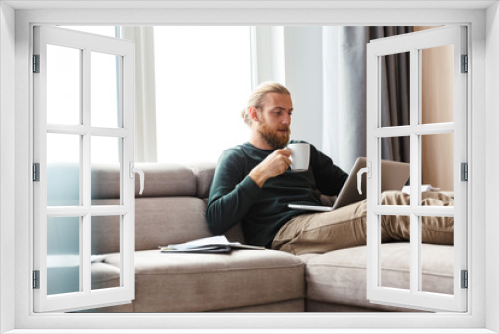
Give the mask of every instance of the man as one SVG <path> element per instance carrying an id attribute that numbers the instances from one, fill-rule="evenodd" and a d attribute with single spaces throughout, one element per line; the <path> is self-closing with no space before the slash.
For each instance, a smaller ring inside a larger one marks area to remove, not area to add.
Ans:
<path id="1" fill-rule="evenodd" d="M 264 83 L 253 92 L 242 114 L 244 121 L 250 128 L 250 138 L 249 142 L 224 151 L 217 166 L 211 187 L 206 215 L 208 226 L 213 234 L 222 234 L 235 225 L 241 222 L 247 243 L 290 252 L 296 254 L 327 251 L 366 244 L 366 200 L 329 212 L 309 214 L 305 211 L 288 209 L 288 202 L 299 202 L 303 204 L 321 205 L 320 195 L 338 195 L 348 175 L 334 164 L 330 158 L 310 145 L 310 166 L 306 172 L 292 172 L 289 168 L 291 163 L 289 150 L 285 148 L 290 140 L 290 126 L 293 109 L 291 95 L 287 88 L 277 83 Z M 423 241 L 449 244 L 453 244 L 453 218 L 434 218 L 422 224 Z M 409 220 L 396 217 L 385 217 L 382 221 L 382 241 L 409 240 Z M 406 205 L 410 202 L 407 196 L 398 191 L 383 194 L 383 204 Z M 430 195 L 429 200 L 438 205 L 452 205 L 453 200 L 442 195 Z M 428 229 L 426 223 L 431 225 Z"/>

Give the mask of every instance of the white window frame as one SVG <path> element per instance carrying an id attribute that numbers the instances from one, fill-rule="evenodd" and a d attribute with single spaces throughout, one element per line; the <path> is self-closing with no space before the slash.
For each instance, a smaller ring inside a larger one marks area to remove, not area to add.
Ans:
<path id="1" fill-rule="evenodd" d="M 10 233 L 1 239 L 15 238 L 15 242 L 6 242 L 1 254 L 2 290 L 2 320 L 13 314 L 7 307 L 15 303 L 14 320 L 2 325 L 4 331 L 16 329 L 15 333 L 34 332 L 39 328 L 68 328 L 63 332 L 70 332 L 72 328 L 94 328 L 93 332 L 99 333 L 98 328 L 136 328 L 140 322 L 149 328 L 171 328 L 163 332 L 176 332 L 175 328 L 194 328 L 192 332 L 202 332 L 203 328 L 218 332 L 234 332 L 236 328 L 254 328 L 256 332 L 291 332 L 281 328 L 307 328 L 311 331 L 321 332 L 355 326 L 365 333 L 377 332 L 377 328 L 398 328 L 397 333 L 412 332 L 408 327 L 419 327 L 421 332 L 441 332 L 432 328 L 464 328 L 466 333 L 489 333 L 500 330 L 499 313 L 499 234 L 498 222 L 500 215 L 498 204 L 500 198 L 498 168 L 500 162 L 498 124 L 500 73 L 498 57 L 500 46 L 500 13 L 497 1 L 476 3 L 472 1 L 456 3 L 435 1 L 431 5 L 414 3 L 412 7 L 389 9 L 387 2 L 370 2 L 370 9 L 356 8 L 349 10 L 344 8 L 355 5 L 340 1 L 319 5 L 315 2 L 296 2 L 292 4 L 277 4 L 275 9 L 266 8 L 267 4 L 254 2 L 251 12 L 240 8 L 237 4 L 208 2 L 194 9 L 178 9 L 176 3 L 166 4 L 168 8 L 139 11 L 123 9 L 106 11 L 87 9 L 57 9 L 50 2 L 24 3 L 18 5 L 31 10 L 12 10 L 9 5 L 16 6 L 16 1 L 1 4 L 2 16 L 0 23 L 15 31 L 15 60 L 0 58 L 2 69 L 16 65 L 15 115 L 9 116 L 2 111 L 5 120 L 16 129 L 16 145 L 12 150 L 3 142 L 2 156 L 15 158 L 15 184 L 6 190 L 15 193 L 15 228 L 3 219 L 1 229 Z M 53 24 L 102 24 L 104 20 L 112 25 L 173 23 L 196 24 L 269 24 L 284 25 L 288 24 L 361 25 L 396 25 L 404 22 L 409 25 L 466 24 L 470 32 L 469 67 L 472 71 L 469 77 L 469 130 L 472 135 L 468 144 L 472 155 L 469 168 L 470 176 L 474 181 L 469 190 L 469 219 L 475 230 L 468 230 L 473 247 L 469 247 L 469 289 L 470 311 L 465 314 L 376 314 L 281 314 L 273 315 L 251 314 L 152 314 L 132 315 L 108 314 L 85 315 L 59 314 L 41 315 L 33 314 L 30 284 L 31 257 L 32 229 L 33 214 L 30 210 L 32 186 L 29 180 L 32 150 L 30 143 L 32 130 L 31 79 L 29 72 L 31 36 L 30 31 L 34 23 Z M 10 107 L 13 103 L 8 94 L 13 94 L 15 89 L 5 85 L 7 79 L 1 77 L 0 95 Z M 0 42 L 12 59 L 14 53 L 12 40 L 3 38 Z M 0 166 L 0 176 L 5 180 L 7 172 L 13 170 L 11 163 L 4 160 Z M 15 282 L 15 292 L 11 293 L 4 284 Z M 9 31 L 2 29 L 2 37 L 9 37 Z M 9 204 L 2 198 L 2 210 Z M 485 167 L 490 176 L 485 183 Z M 461 9 L 449 9 L 448 6 L 462 6 Z M 7 133 L 1 133 L 2 137 L 13 138 Z M 53 10 L 39 10 L 45 6 Z M 9 260 L 13 253 L 16 261 Z M 406 6 L 399 2 L 393 6 Z M 489 135 L 487 142 L 485 132 Z"/>
<path id="2" fill-rule="evenodd" d="M 33 150 L 34 160 L 40 167 L 40 179 L 32 185 L 35 198 L 34 221 L 34 269 L 39 271 L 40 284 L 38 289 L 34 289 L 34 308 L 36 312 L 69 311 L 129 303 L 134 299 L 135 281 L 134 255 L 135 235 L 135 183 L 133 169 L 134 153 L 134 46 L 131 41 L 49 26 L 35 26 L 34 31 L 34 53 L 40 57 L 39 73 L 34 74 L 34 129 L 35 137 Z M 80 82 L 81 98 L 80 107 L 81 124 L 75 125 L 47 124 L 47 45 L 70 47 L 74 50 L 80 50 L 81 56 L 80 68 L 82 75 Z M 47 217 L 78 217 L 80 221 L 79 239 L 80 243 L 79 277 L 80 291 L 71 293 L 48 295 L 47 272 Z M 46 176 L 47 156 L 47 137 L 49 133 L 80 135 L 79 167 L 80 171 L 80 204 L 76 206 L 47 207 L 47 180 Z M 121 123 L 118 128 L 105 128 L 92 126 L 90 105 L 91 99 L 91 52 L 97 52 L 120 57 L 120 115 Z M 91 216 L 120 216 L 120 287 L 96 290 L 91 290 Z M 91 139 L 96 136 L 120 139 L 120 205 L 91 206 Z"/>
<path id="3" fill-rule="evenodd" d="M 467 270 L 467 242 L 466 231 L 467 197 L 467 182 L 462 181 L 460 173 L 461 163 L 467 163 L 467 134 L 466 127 L 467 103 L 467 73 L 461 73 L 461 56 L 466 54 L 466 28 L 458 25 L 432 29 L 386 38 L 377 39 L 368 44 L 367 57 L 367 162 L 371 168 L 371 176 L 367 181 L 367 198 L 368 202 L 367 215 L 367 296 L 370 301 L 391 305 L 411 306 L 418 309 L 463 312 L 467 309 L 467 290 L 461 287 L 461 270 Z M 410 193 L 410 205 L 401 206 L 389 205 L 381 205 L 381 138 L 405 136 L 410 137 L 410 185 L 422 184 L 422 135 L 443 134 L 454 133 L 454 158 L 453 164 L 454 198 L 454 206 L 440 207 L 420 206 L 422 196 L 420 187 L 412 185 Z M 419 218 L 423 216 L 441 216 L 454 217 L 454 260 L 453 273 L 454 281 L 452 294 L 436 294 L 422 291 L 421 254 L 421 235 Z M 421 96 L 422 86 L 421 78 L 422 60 L 422 50 L 451 44 L 453 48 L 453 101 L 454 117 L 453 122 L 428 124 L 422 124 Z M 410 217 L 410 289 L 400 289 L 388 288 L 381 285 L 382 266 L 381 259 L 381 215 L 402 215 Z M 381 123 L 381 107 L 380 92 L 381 78 L 380 71 L 383 56 L 398 54 L 408 52 L 410 56 L 410 125 L 385 127 Z"/>

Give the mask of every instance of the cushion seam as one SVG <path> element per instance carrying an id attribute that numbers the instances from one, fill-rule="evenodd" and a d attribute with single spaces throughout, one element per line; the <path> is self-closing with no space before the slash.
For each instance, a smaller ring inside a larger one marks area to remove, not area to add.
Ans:
<path id="1" fill-rule="evenodd" d="M 330 268 L 351 269 L 357 269 L 366 270 L 366 268 L 364 267 L 358 267 L 350 266 L 352 267 L 346 266 L 337 266 L 331 265 L 320 264 L 316 265 L 309 265 L 307 266 L 316 267 L 322 267 L 326 266 Z M 453 278 L 453 276 L 437 273 L 423 273 L 423 275 L 444 277 Z M 390 271 L 405 272 L 409 272 L 409 268 L 408 270 L 404 270 L 397 268 L 382 268 L 382 271 Z"/>
<path id="2" fill-rule="evenodd" d="M 252 271 L 265 269 L 266 270 L 273 270 L 273 271 L 285 269 L 296 269 L 302 267 L 298 265 L 296 266 L 290 267 L 268 268 L 252 268 L 230 269 L 224 269 L 216 270 L 204 271 L 189 273 L 150 273 L 152 274 L 144 273 L 135 273 L 136 276 L 141 275 L 197 275 L 201 274 L 218 273 L 228 272 L 245 271 Z"/>

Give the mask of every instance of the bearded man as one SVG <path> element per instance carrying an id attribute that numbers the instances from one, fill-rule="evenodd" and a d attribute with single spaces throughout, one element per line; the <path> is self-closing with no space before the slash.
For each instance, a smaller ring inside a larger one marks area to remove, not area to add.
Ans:
<path id="1" fill-rule="evenodd" d="M 243 120 L 250 128 L 250 137 L 249 142 L 224 151 L 219 160 L 211 186 L 206 214 L 207 224 L 212 234 L 222 234 L 237 224 L 241 222 L 246 243 L 298 254 L 313 252 L 320 253 L 332 250 L 366 244 L 366 200 L 343 207 L 331 212 L 313 213 L 288 208 L 288 203 L 295 202 L 308 205 L 321 205 L 320 195 L 337 196 L 344 185 L 348 175 L 333 163 L 329 157 L 310 145 L 310 161 L 308 170 L 299 172 L 291 171 L 290 150 L 286 149 L 287 144 L 301 141 L 290 140 L 290 126 L 293 109 L 291 95 L 287 88 L 277 83 L 264 83 L 251 94 L 247 106 L 242 113 Z M 446 222 L 436 218 L 422 223 L 422 242 L 453 244 L 453 219 L 443 218 Z M 382 232 L 382 241 L 409 240 L 409 221 L 402 219 L 383 221 Z M 382 204 L 408 205 L 409 197 L 401 192 L 383 193 Z M 433 205 L 453 205 L 453 199 L 434 199 Z"/>

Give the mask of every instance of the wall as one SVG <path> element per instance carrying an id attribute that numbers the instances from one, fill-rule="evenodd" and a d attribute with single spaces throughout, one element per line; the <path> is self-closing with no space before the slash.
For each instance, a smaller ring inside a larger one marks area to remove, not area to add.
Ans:
<path id="1" fill-rule="evenodd" d="M 15 138 L 14 128 L 15 124 L 14 101 L 15 91 L 14 87 L 15 51 L 15 23 L 14 10 L 6 4 L 0 2 L 0 89 L 0 210 L 0 270 L 1 274 L 0 279 L 0 333 L 14 328 L 14 303 L 15 297 L 13 288 L 15 284 L 14 275 L 14 244 L 12 236 L 14 233 L 15 209 L 14 196 L 15 191 L 14 176 L 15 151 L 13 143 Z"/>
<path id="2" fill-rule="evenodd" d="M 285 56 L 284 43 L 284 26 L 257 26 L 252 28 L 252 41 L 253 45 L 252 50 L 254 53 L 252 57 L 253 62 L 252 66 L 254 67 L 252 71 L 253 76 L 253 88 L 266 81 L 274 81 L 285 85 L 285 67 L 284 60 Z"/>
<path id="3" fill-rule="evenodd" d="M 486 327 L 496 333 L 500 333 L 500 267 L 500 245 L 498 241 L 500 234 L 500 198 L 499 194 L 500 184 L 500 175 L 499 171 L 500 157 L 499 145 L 500 141 L 500 119 L 499 115 L 500 101 L 499 87 L 500 83 L 500 6 L 498 2 L 489 7 L 486 12 L 486 64 L 485 68 L 486 72 L 485 98 L 486 104 L 485 145 L 485 159 L 483 164 L 478 164 L 478 168 L 487 177 L 484 187 L 486 193 L 485 200 L 485 221 L 487 222 L 485 231 L 486 247 L 486 254 L 490 254 L 497 260 L 488 262 L 485 268 L 485 287 L 487 292 L 485 296 L 486 308 Z M 474 230 L 477 234 L 477 228 L 475 223 Z M 477 71 L 473 68 L 472 73 Z"/>
<path id="4" fill-rule="evenodd" d="M 453 45 L 422 50 L 422 124 L 446 122 L 453 122 L 453 49 Z M 446 134 L 444 135 L 422 136 L 422 184 L 430 184 L 441 189 L 453 191 L 453 134 Z M 415 27 L 415 31 L 419 31 L 434 28 L 432 27 Z"/>
<path id="5" fill-rule="evenodd" d="M 291 138 L 305 140 L 316 146 L 320 151 L 322 148 L 323 92 L 322 41 L 322 26 L 310 27 L 300 26 L 302 27 L 285 27 L 285 73 L 286 85 L 291 90 L 294 109 L 291 128 L 292 132 Z"/>

